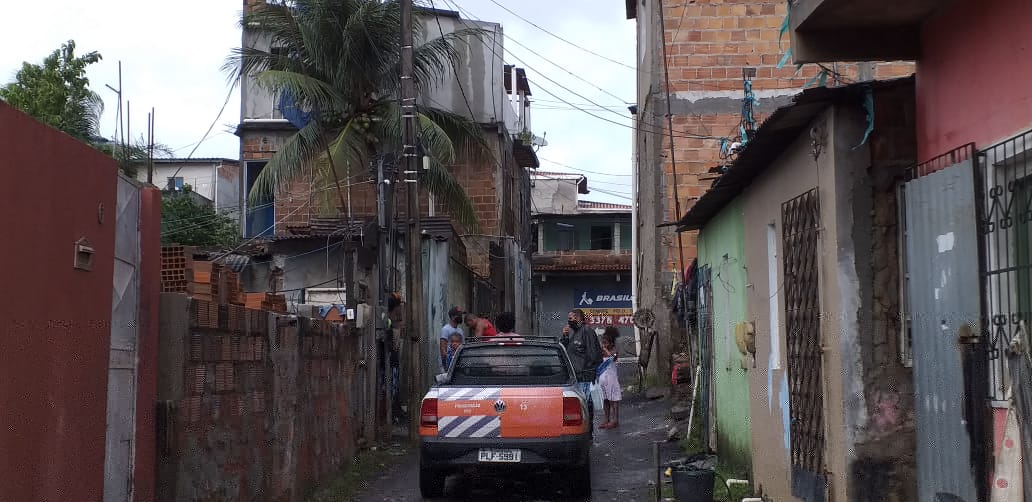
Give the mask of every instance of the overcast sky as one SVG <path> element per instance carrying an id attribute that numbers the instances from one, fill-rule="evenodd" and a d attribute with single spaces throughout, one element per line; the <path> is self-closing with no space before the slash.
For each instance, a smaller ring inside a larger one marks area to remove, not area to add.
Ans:
<path id="1" fill-rule="evenodd" d="M 118 86 L 118 62 L 122 61 L 124 98 L 130 102 L 132 135 L 144 133 L 148 111 L 155 107 L 157 140 L 174 148 L 176 157 L 188 156 L 217 116 L 231 88 L 226 75 L 220 69 L 231 48 L 238 46 L 241 38 L 237 23 L 244 1 L 169 2 L 118 0 L 47 0 L 20 4 L 16 15 L 0 16 L 0 83 L 12 80 L 23 61 L 38 62 L 68 39 L 76 40 L 77 52 L 99 51 L 104 59 L 88 71 L 92 88 L 103 96 L 106 106 L 100 133 L 111 137 L 116 127 L 117 96 L 104 85 Z M 490 0 L 434 0 L 436 8 L 455 10 L 446 2 L 458 3 L 468 16 L 503 24 L 507 63 L 526 68 L 533 95 L 532 132 L 547 138 L 549 145 L 539 150 L 543 170 L 562 172 L 578 171 L 588 176 L 591 193 L 585 199 L 628 203 L 631 166 L 631 121 L 626 106 L 635 96 L 635 70 L 585 52 L 573 43 L 633 68 L 636 54 L 634 21 L 625 20 L 623 3 L 592 0 L 497 0 L 514 13 L 509 13 Z M 192 156 L 237 158 L 239 149 L 238 138 L 231 133 L 239 119 L 239 94 L 236 90 L 207 138 Z M 596 117 L 574 108 L 585 109 Z"/>

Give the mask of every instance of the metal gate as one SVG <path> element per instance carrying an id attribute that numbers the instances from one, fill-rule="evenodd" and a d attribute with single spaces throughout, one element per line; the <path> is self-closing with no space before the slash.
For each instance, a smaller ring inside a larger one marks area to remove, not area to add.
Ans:
<path id="1" fill-rule="evenodd" d="M 138 341 L 137 320 L 139 316 L 139 289 L 138 266 L 140 259 L 139 227 L 140 219 L 140 197 L 138 187 L 120 175 L 118 181 L 115 220 L 116 225 L 111 322 L 106 438 L 104 502 L 125 502 L 133 499 L 133 476 L 135 449 L 136 411 L 137 353 Z"/>
<path id="2" fill-rule="evenodd" d="M 983 239 L 985 251 L 983 281 L 986 314 L 985 321 L 988 391 L 990 398 L 999 408 L 1007 407 L 1007 391 L 1015 384 L 1013 391 L 1022 416 L 1029 417 L 1027 407 L 1032 406 L 1032 383 L 1028 378 L 1032 366 L 1022 353 L 1010 351 L 1012 341 L 1023 336 L 1028 340 L 1032 315 L 1032 151 L 1032 130 L 983 150 L 978 156 L 979 169 L 977 176 L 983 196 L 978 228 Z M 1023 462 L 1025 498 L 1032 501 L 1032 466 L 1032 420 L 1026 418 L 1022 424 Z"/>
<path id="3" fill-rule="evenodd" d="M 982 447 L 975 440 L 979 408 L 984 409 L 984 402 L 972 397 L 968 385 L 973 381 L 969 343 L 978 338 L 980 315 L 978 235 L 976 229 L 976 206 L 973 167 L 973 148 L 969 146 L 916 167 L 901 191 L 905 213 L 903 250 L 909 278 L 906 289 L 912 339 L 916 413 L 918 496 L 920 502 L 959 501 L 978 502 L 978 453 L 973 446 Z"/>
<path id="4" fill-rule="evenodd" d="M 811 502 L 824 500 L 826 485 L 824 464 L 825 442 L 824 407 L 820 317 L 820 287 L 818 271 L 820 212 L 818 189 L 813 189 L 782 204 L 781 215 L 783 230 L 783 270 L 785 297 L 787 364 L 790 416 L 790 454 L 792 469 L 792 495 Z"/>

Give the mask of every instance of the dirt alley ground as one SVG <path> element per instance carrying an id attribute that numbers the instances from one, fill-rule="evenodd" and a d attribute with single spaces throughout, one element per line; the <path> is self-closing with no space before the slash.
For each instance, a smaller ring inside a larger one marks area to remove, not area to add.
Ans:
<path id="1" fill-rule="evenodd" d="M 661 445 L 661 461 L 666 462 L 681 455 L 676 442 L 666 442 L 668 428 L 673 424 L 669 417 L 670 402 L 666 399 L 648 400 L 640 394 L 625 393 L 621 409 L 621 427 L 614 430 L 598 430 L 597 426 L 601 421 L 600 413 L 596 415 L 596 431 L 592 454 L 593 502 L 644 502 L 652 500 L 655 476 L 652 445 L 654 441 L 664 441 Z M 453 476 L 448 479 L 445 496 L 440 502 L 479 501 L 504 502 L 584 502 L 566 495 L 563 480 L 554 475 L 528 475 L 514 478 Z M 352 500 L 356 502 L 409 502 L 422 501 L 418 487 L 418 454 L 414 448 L 401 459 L 387 468 Z"/>

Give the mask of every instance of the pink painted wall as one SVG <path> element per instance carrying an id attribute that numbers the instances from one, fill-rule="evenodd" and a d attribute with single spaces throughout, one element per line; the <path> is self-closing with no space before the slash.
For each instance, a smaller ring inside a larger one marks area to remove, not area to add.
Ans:
<path id="1" fill-rule="evenodd" d="M 922 30 L 922 57 L 917 66 L 917 111 L 919 160 L 925 161 L 972 141 L 981 149 L 1032 128 L 1032 92 L 1028 89 L 1032 78 L 1032 37 L 1028 36 L 1028 22 L 1032 17 L 1032 0 L 959 0 L 944 12 L 926 23 Z"/>
<path id="2" fill-rule="evenodd" d="M 137 413 L 136 448 L 134 472 L 134 489 L 135 501 L 155 501 L 156 468 L 156 429 L 155 422 L 157 394 L 158 349 L 159 325 L 158 321 L 160 286 L 160 235 L 161 191 L 152 187 L 141 188 L 140 199 L 140 252 L 139 287 L 140 315 L 138 331 L 139 341 L 138 350 Z"/>
<path id="3" fill-rule="evenodd" d="M 108 370 L 114 257 L 117 167 L 114 160 L 78 141 L 0 102 L 0 173 L 13 182 L 0 184 L 0 217 L 4 224 L 0 256 L 5 287 L 0 298 L 0 502 L 81 500 L 96 501 L 103 499 Z M 74 243 L 84 236 L 95 249 L 92 271 L 74 269 Z"/>

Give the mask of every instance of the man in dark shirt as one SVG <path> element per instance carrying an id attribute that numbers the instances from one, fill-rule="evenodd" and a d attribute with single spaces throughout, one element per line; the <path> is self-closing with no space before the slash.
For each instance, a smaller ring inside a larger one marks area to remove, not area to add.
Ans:
<path id="1" fill-rule="evenodd" d="M 568 324 L 563 329 L 560 341 L 566 349 L 588 402 L 589 414 L 593 428 L 593 405 L 590 395 L 590 384 L 596 380 L 596 370 L 602 361 L 602 353 L 601 346 L 595 333 L 586 326 L 584 312 L 578 308 L 568 313 Z"/>

